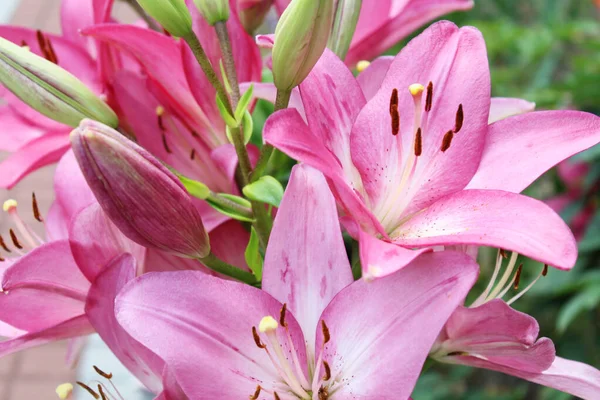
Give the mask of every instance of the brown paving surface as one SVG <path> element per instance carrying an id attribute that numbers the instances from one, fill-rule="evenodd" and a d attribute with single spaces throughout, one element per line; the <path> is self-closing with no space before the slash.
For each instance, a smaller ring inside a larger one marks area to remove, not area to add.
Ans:
<path id="1" fill-rule="evenodd" d="M 56 386 L 67 381 L 74 382 L 74 371 L 68 368 L 64 362 L 67 346 L 67 342 L 59 342 L 27 350 L 0 359 L 0 400 L 48 400 L 57 399 L 55 392 Z M 45 215 L 54 197 L 51 184 L 54 167 L 47 167 L 30 175 L 10 191 L 0 189 L 0 204 L 11 197 L 18 201 L 21 216 L 29 223 L 33 224 L 38 232 L 43 233 L 43 227 L 33 219 L 31 212 L 31 191 L 35 190 L 41 212 Z M 13 18 L 12 24 L 41 29 L 48 32 L 60 33 L 59 16 L 60 0 L 22 0 Z M 126 20 L 132 20 L 132 13 L 122 4 L 115 4 L 115 14 L 121 16 Z M 0 211 L 0 233 L 5 235 L 11 225 L 6 215 Z M 6 154 L 0 154 L 0 160 L 5 158 Z"/>

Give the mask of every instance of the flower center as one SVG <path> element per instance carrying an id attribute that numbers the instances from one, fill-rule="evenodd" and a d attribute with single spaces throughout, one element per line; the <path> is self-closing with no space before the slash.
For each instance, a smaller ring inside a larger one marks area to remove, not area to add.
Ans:
<path id="1" fill-rule="evenodd" d="M 14 248 L 10 248 L 4 239 L 0 234 L 0 247 L 7 253 L 12 253 L 13 251 L 20 255 L 24 254 L 29 250 L 31 250 L 39 246 L 44 243 L 44 240 L 40 238 L 30 226 L 23 221 L 18 212 L 17 207 L 17 201 L 10 199 L 3 203 L 3 210 L 8 214 L 16 229 L 10 228 L 9 231 L 9 235 Z M 43 223 L 44 220 L 40 214 L 35 194 L 32 194 L 32 210 L 36 220 Z M 0 257 L 0 261 L 4 261 L 4 258 Z"/>
<path id="2" fill-rule="evenodd" d="M 327 400 L 331 398 L 331 371 L 328 363 L 323 360 L 323 348 L 330 339 L 329 331 L 324 321 L 321 321 L 323 336 L 323 347 L 316 361 L 307 354 L 307 363 L 308 377 L 305 373 L 300 362 L 300 358 L 291 335 L 288 324 L 285 320 L 287 307 L 285 303 L 280 312 L 279 322 L 271 316 L 264 316 L 257 327 L 252 327 L 253 338 L 257 346 L 265 351 L 276 371 L 280 381 L 273 383 L 272 387 L 257 386 L 255 393 L 249 396 L 250 400 L 257 400 L 262 391 L 271 394 L 276 400 L 293 399 L 311 400 L 314 392 L 318 394 L 319 400 Z M 321 376 L 321 366 L 325 372 Z M 261 335 L 268 340 L 263 341 Z"/>

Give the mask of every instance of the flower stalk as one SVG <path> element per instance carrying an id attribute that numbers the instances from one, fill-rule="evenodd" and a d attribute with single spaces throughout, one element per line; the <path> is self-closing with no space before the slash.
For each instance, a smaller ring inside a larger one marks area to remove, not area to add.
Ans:
<path id="1" fill-rule="evenodd" d="M 199 258 L 199 261 L 212 270 L 221 274 L 226 275 L 242 282 L 252 285 L 256 285 L 257 281 L 254 275 L 251 273 L 238 268 L 223 261 L 217 257 L 211 252 L 207 256 L 203 258 Z"/>

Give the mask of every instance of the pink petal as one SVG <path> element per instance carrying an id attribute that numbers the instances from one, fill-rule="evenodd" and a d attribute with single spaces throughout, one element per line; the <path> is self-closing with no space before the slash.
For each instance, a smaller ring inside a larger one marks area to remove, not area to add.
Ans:
<path id="1" fill-rule="evenodd" d="M 600 392 L 600 371 L 593 367 L 583 363 L 565 359 L 557 356 L 551 367 L 539 375 L 535 376 L 521 375 L 520 377 L 545 386 L 551 387 L 584 399 L 597 399 Z"/>
<path id="2" fill-rule="evenodd" d="M 332 298 L 353 280 L 340 229 L 335 201 L 322 174 L 308 166 L 301 165 L 294 168 L 275 220 L 265 258 L 262 288 L 282 303 L 286 303 L 289 309 L 299 322 L 304 332 L 309 349 L 314 342 L 314 334 L 319 317 Z"/>
<path id="3" fill-rule="evenodd" d="M 369 101 L 373 98 L 380 88 L 383 81 L 395 57 L 387 56 L 381 56 L 376 59 L 370 64 L 368 68 L 358 75 L 357 80 L 367 101 Z"/>
<path id="4" fill-rule="evenodd" d="M 220 171 L 224 171 L 230 183 L 230 187 L 225 191 L 230 193 L 239 194 L 239 192 L 235 178 L 238 165 L 238 157 L 235 148 L 231 143 L 226 145 L 223 145 L 215 149 L 211 153 L 211 158 L 215 165 Z M 246 147 L 250 160 L 251 165 L 254 166 L 259 158 L 260 151 L 254 144 L 248 144 Z"/>
<path id="5" fill-rule="evenodd" d="M 4 293 L 0 298 L 0 320 L 16 328 L 30 332 L 42 330 L 83 314 L 83 307 L 89 284 L 78 268 L 71 254 L 67 241 L 58 241 L 43 245 L 22 256 L 3 273 L 0 285 Z"/>
<path id="6" fill-rule="evenodd" d="M 237 221 L 230 220 L 213 229 L 209 235 L 211 247 L 211 251 L 218 257 L 229 264 L 233 265 L 245 270 L 249 270 L 245 260 L 245 250 L 250 238 L 249 232 Z"/>
<path id="7" fill-rule="evenodd" d="M 253 87 L 253 94 L 254 98 L 262 99 L 270 102 L 274 104 L 276 99 L 277 90 L 273 83 L 250 82 L 240 83 L 240 90 L 243 94 L 247 90 L 252 83 Z M 306 122 L 306 117 L 299 90 L 295 87 L 292 92 L 288 107 L 288 108 L 296 108 Z"/>
<path id="8" fill-rule="evenodd" d="M 481 246 L 489 246 L 514 251 L 560 269 L 569 269 L 574 266 L 577 256 L 577 247 L 572 234 L 563 220 L 541 201 L 509 192 L 481 190 L 464 190 L 453 195 L 443 198 L 409 220 L 390 236 L 394 242 L 406 247 L 413 247 L 464 244 L 473 244 Z"/>
<path id="9" fill-rule="evenodd" d="M 42 330 L 32 332 L 4 341 L 0 342 L 0 358 L 19 351 L 57 341 L 90 334 L 93 333 L 93 329 L 85 315 L 80 315 Z"/>
<path id="10" fill-rule="evenodd" d="M 24 120 L 9 106 L 2 106 L 0 109 L 0 124 L 3 128 L 2 129 L 0 145 L 0 150 L 11 152 L 16 152 L 21 147 L 25 145 L 29 142 L 39 137 L 44 133 L 43 129 Z"/>
<path id="11" fill-rule="evenodd" d="M 546 338 L 538 339 L 539 325 L 533 317 L 513 309 L 501 300 L 497 299 L 475 308 L 458 307 L 448 321 L 445 330 L 446 340 L 442 348 L 449 353 L 468 353 L 473 356 L 458 356 L 458 363 L 469 365 L 469 360 L 476 359 L 477 366 L 482 367 L 484 362 L 490 365 L 485 368 L 494 369 L 498 365 L 517 369 L 526 372 L 539 373 L 549 368 L 556 357 L 553 342 Z M 452 362 L 454 356 L 450 355 L 444 360 Z"/>
<path id="12" fill-rule="evenodd" d="M 60 131 L 58 132 L 51 132 L 34 139 L 26 144 L 17 151 L 4 160 L 0 165 L 0 187 L 10 189 L 16 185 L 21 179 L 30 173 L 44 166 L 57 162 L 70 146 L 68 136 L 68 132 Z"/>
<path id="13" fill-rule="evenodd" d="M 69 230 L 69 242 L 73 256 L 82 272 L 90 282 L 94 282 L 97 276 L 110 261 L 125 253 L 133 254 L 139 264 L 140 268 L 143 266 L 146 249 L 128 238 L 115 226 L 104 212 L 98 203 L 94 203 L 83 209 L 73 218 Z"/>
<path id="14" fill-rule="evenodd" d="M 484 152 L 477 172 L 469 184 L 467 188 L 492 189 L 506 190 L 517 193 L 522 191 L 546 171 L 567 158 L 600 142 L 600 118 L 592 114 L 575 111 L 543 111 L 529 113 L 505 119 L 490 125 Z"/>
<path id="15" fill-rule="evenodd" d="M 489 120 L 488 119 L 489 125 L 493 123 L 506 118 L 512 116 L 534 111 L 536 104 L 519 98 L 507 98 L 493 97 L 491 100 Z"/>
<path id="16" fill-rule="evenodd" d="M 369 281 L 378 278 L 384 277 L 397 271 L 409 264 L 423 253 L 431 251 L 430 249 L 409 250 L 395 244 L 378 239 L 361 231 L 359 240 L 360 250 L 360 257 L 364 279 Z"/>
<path id="17" fill-rule="evenodd" d="M 278 318 L 282 305 L 264 291 L 242 284 L 208 276 L 200 272 L 185 271 L 146 274 L 137 279 L 123 290 L 116 300 L 116 314 L 119 322 L 132 336 L 164 359 L 173 372 L 182 389 L 190 399 L 214 399 L 219 398 L 242 399 L 254 394 L 257 384 L 267 388 L 279 379 L 265 351 L 256 346 L 252 333 L 252 327 L 257 326 L 263 317 L 269 315 Z M 300 352 L 300 365 L 307 365 L 301 328 L 289 312 L 285 318 L 296 347 Z M 284 330 L 278 329 L 280 342 L 284 343 Z"/>
<path id="18" fill-rule="evenodd" d="M 329 328 L 331 340 L 325 347 L 323 358 L 332 368 L 332 376 L 341 373 L 345 381 L 335 393 L 343 398 L 373 398 L 407 399 L 411 393 L 432 344 L 449 316 L 462 301 L 477 278 L 478 265 L 466 255 L 456 252 L 443 252 L 423 255 L 405 268 L 393 275 L 370 283 L 360 280 L 342 290 L 325 310 L 321 318 Z M 317 337 L 317 355 L 321 352 L 322 334 L 320 328 Z"/>
<path id="19" fill-rule="evenodd" d="M 99 274 L 90 289 L 85 308 L 89 320 L 105 343 L 126 367 L 152 391 L 157 392 L 161 390 L 160 377 L 164 368 L 164 361 L 126 333 L 116 320 L 115 313 L 115 298 L 124 286 L 135 277 L 136 271 L 135 259 L 129 255 L 123 255 L 112 262 Z"/>
<path id="20" fill-rule="evenodd" d="M 356 31 L 349 51 L 346 57 L 346 63 L 351 66 L 364 59 L 371 59 L 377 56 L 426 23 L 433 20 L 442 15 L 458 10 L 465 10 L 473 7 L 473 0 L 454 0 L 442 2 L 433 0 L 364 0 Z"/>
<path id="21" fill-rule="evenodd" d="M 470 27 L 458 29 L 454 24 L 443 21 L 433 25 L 409 43 L 394 60 L 378 93 L 361 112 L 353 128 L 351 138 L 352 158 L 361 175 L 373 208 L 383 210 L 394 208 L 398 216 L 391 215 L 389 220 L 394 221 L 428 206 L 437 199 L 464 187 L 475 173 L 484 145 L 490 102 L 490 81 L 485 44 L 480 32 Z M 430 80 L 433 84 L 432 108 L 429 113 L 427 126 L 422 133 L 422 153 L 419 157 L 412 177 L 402 186 L 403 168 L 414 155 L 414 140 L 417 129 L 413 124 L 415 110 L 414 101 L 408 89 L 411 84 L 418 83 L 427 86 Z M 391 96 L 394 89 L 398 89 L 400 124 L 400 133 L 393 137 L 389 109 Z M 464 122 L 459 133 L 455 134 L 450 148 L 442 153 L 441 148 L 444 135 L 455 127 L 456 115 L 460 103 L 464 111 Z"/>
<path id="22" fill-rule="evenodd" d="M 69 0 L 64 0 L 61 5 L 61 24 L 63 37 L 76 44 L 83 49 L 88 49 L 88 39 L 80 35 L 80 30 L 87 27 L 95 24 L 93 1 Z"/>

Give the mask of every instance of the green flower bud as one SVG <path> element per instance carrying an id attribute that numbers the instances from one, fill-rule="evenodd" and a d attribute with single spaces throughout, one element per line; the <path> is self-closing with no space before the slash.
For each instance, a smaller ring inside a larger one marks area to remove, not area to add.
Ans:
<path id="1" fill-rule="evenodd" d="M 224 22 L 228 20 L 230 13 L 230 9 L 228 0 L 193 0 L 196 6 L 202 15 L 210 25 L 214 25 L 218 22 Z"/>
<path id="2" fill-rule="evenodd" d="M 339 0 L 338 2 L 334 20 L 332 33 L 329 39 L 328 46 L 340 59 L 344 59 L 350 47 L 358 21 L 362 4 L 362 0 Z"/>
<path id="3" fill-rule="evenodd" d="M 282 15 L 275 30 L 275 43 L 273 49 L 273 72 L 274 82 L 278 90 L 288 91 L 299 85 L 307 76 L 323 53 L 332 29 L 334 10 L 334 0 L 293 0 Z"/>
<path id="4" fill-rule="evenodd" d="M 186 5 L 185 0 L 137 0 L 139 4 L 146 12 L 148 14 L 162 25 L 164 29 L 168 31 L 172 35 L 178 37 L 184 37 L 192 31 L 192 21 L 190 13 Z"/>
<path id="5" fill-rule="evenodd" d="M 82 120 L 87 118 L 95 120 L 112 127 L 118 127 L 118 118 L 112 109 L 77 78 L 59 66 L 33 53 L 27 49 L 0 37 L 0 81 L 6 88 L 31 107 L 49 118 L 76 128 Z"/>

